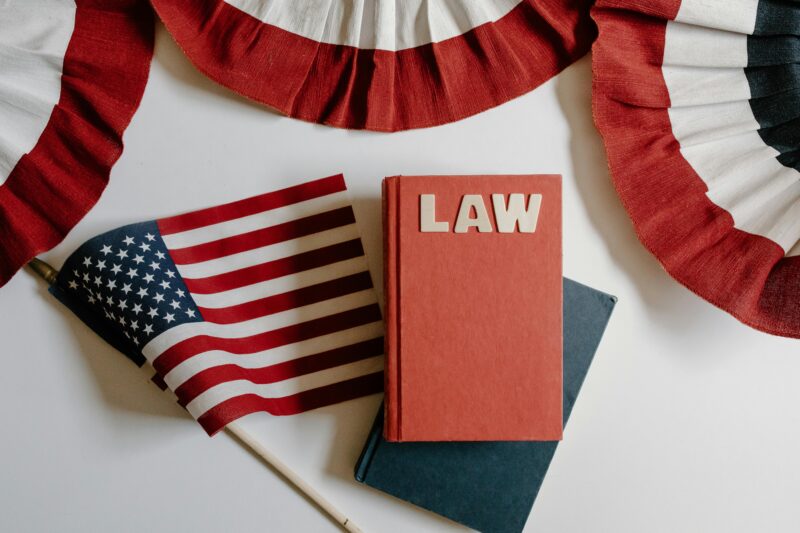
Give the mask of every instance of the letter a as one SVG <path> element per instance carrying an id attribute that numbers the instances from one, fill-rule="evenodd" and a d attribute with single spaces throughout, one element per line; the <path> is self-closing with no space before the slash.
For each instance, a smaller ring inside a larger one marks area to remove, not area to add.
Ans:
<path id="1" fill-rule="evenodd" d="M 536 229 L 539 216 L 542 199 L 542 194 L 532 194 L 529 199 L 526 211 L 524 204 L 525 194 L 510 194 L 509 197 L 508 207 L 504 205 L 504 194 L 492 194 L 492 200 L 498 232 L 507 233 L 513 233 L 518 222 L 520 232 L 534 233 Z"/>
<path id="2" fill-rule="evenodd" d="M 420 194 L 420 232 L 449 232 L 449 223 L 446 221 L 436 221 L 435 204 L 436 198 L 434 194 Z"/>
<path id="3" fill-rule="evenodd" d="M 479 232 L 492 232 L 493 230 L 483 199 L 482 195 L 468 195 L 463 196 L 457 217 L 454 232 L 457 233 L 467 233 L 470 227 L 476 227 Z M 475 208 L 475 218 L 470 217 L 472 208 Z"/>

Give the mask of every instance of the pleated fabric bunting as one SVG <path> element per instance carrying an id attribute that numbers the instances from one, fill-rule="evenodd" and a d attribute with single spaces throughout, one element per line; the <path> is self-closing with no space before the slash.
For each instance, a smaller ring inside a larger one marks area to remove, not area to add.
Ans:
<path id="1" fill-rule="evenodd" d="M 215 81 L 292 117 L 338 127 L 390 131 L 433 126 L 461 119 L 500 104 L 534 89 L 587 52 L 596 33 L 589 15 L 589 0 L 328 0 L 153 0 L 153 5 L 171 34 L 198 68 Z"/>
<path id="2" fill-rule="evenodd" d="M 0 287 L 35 255 L 56 245 L 96 202 L 106 185 L 111 167 L 121 154 L 123 132 L 137 107 L 146 83 L 153 46 L 153 14 L 147 2 L 142 0 L 6 0 L 0 3 L 0 175 Z"/>
<path id="3" fill-rule="evenodd" d="M 757 329 L 780 335 L 800 338 L 800 101 L 800 3 L 777 0 L 598 0 L 592 12 L 600 33 L 593 50 L 595 121 L 604 139 L 615 185 L 643 243 L 676 279 L 707 300 Z"/>

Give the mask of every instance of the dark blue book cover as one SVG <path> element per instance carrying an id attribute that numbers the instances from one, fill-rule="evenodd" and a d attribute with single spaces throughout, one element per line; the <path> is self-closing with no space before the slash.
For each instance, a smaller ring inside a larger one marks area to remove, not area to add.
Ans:
<path id="1" fill-rule="evenodd" d="M 382 438 L 383 412 L 381 407 L 356 468 L 355 477 L 358 481 L 485 533 L 518 533 L 522 530 L 558 445 L 558 441 L 514 442 L 425 442 L 391 443 Z M 615 297 L 565 278 L 563 292 L 564 334 L 563 387 L 563 419 L 566 423 L 616 302 Z"/>

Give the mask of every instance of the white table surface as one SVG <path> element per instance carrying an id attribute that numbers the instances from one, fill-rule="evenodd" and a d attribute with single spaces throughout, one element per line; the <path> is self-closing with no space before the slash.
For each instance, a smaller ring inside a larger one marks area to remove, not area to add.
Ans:
<path id="1" fill-rule="evenodd" d="M 675 283 L 640 245 L 610 183 L 602 146 L 590 120 L 590 61 L 586 57 L 557 78 L 516 101 L 452 125 L 391 135 L 337 130 L 284 118 L 203 79 L 159 26 L 155 59 L 143 103 L 125 136 L 126 148 L 98 205 L 46 259 L 58 266 L 82 241 L 113 227 L 246 197 L 304 180 L 344 172 L 354 198 L 356 215 L 376 285 L 381 282 L 380 179 L 391 174 L 562 173 L 564 177 L 564 271 L 567 276 L 619 296 L 618 305 L 526 527 L 529 532 L 797 531 L 800 515 L 800 343 L 752 331 Z M 0 420 L 0 531 L 119 532 L 335 532 L 338 528 L 224 433 L 210 439 L 181 409 L 149 383 L 148 376 L 100 340 L 45 292 L 42 282 L 21 271 L 0 293 Z M 375 396 L 289 418 L 253 415 L 244 420 L 247 428 L 369 532 L 466 531 L 462 527 L 354 482 L 351 472 L 381 398 Z"/>

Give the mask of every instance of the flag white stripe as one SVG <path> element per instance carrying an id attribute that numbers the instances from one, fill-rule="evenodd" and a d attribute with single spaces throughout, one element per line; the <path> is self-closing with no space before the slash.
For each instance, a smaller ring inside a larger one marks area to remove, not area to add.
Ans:
<path id="1" fill-rule="evenodd" d="M 175 390 L 194 375 L 205 370 L 219 366 L 230 364 L 235 364 L 243 368 L 250 369 L 261 368 L 273 365 L 380 337 L 384 334 L 382 320 L 294 343 L 251 354 L 241 355 L 218 350 L 201 353 L 182 362 L 167 374 L 164 379 L 170 388 Z"/>
<path id="2" fill-rule="evenodd" d="M 228 339 L 242 338 L 279 329 L 285 327 L 351 310 L 377 302 L 374 288 L 365 290 L 339 297 L 250 320 L 231 324 L 217 324 L 206 322 L 192 322 L 181 324 L 165 331 L 148 342 L 143 349 L 143 354 L 151 363 L 162 353 L 174 345 L 190 338 L 198 336 L 211 336 Z"/>
<path id="3" fill-rule="evenodd" d="M 327 246 L 359 238 L 356 224 L 349 224 L 299 238 L 281 242 L 255 249 L 199 263 L 176 265 L 181 276 L 186 279 L 199 279 L 218 275 L 288 257 Z"/>
<path id="4" fill-rule="evenodd" d="M 383 367 L 383 356 L 376 356 L 367 359 L 270 384 L 264 385 L 258 385 L 246 380 L 240 380 L 223 383 L 213 387 L 198 396 L 187 405 L 187 410 L 197 419 L 210 409 L 227 400 L 246 394 L 254 394 L 266 398 L 279 398 L 337 383 L 349 379 L 382 371 Z"/>
<path id="5" fill-rule="evenodd" d="M 174 250 L 202 244 L 273 226 L 340 208 L 350 206 L 347 190 L 261 212 L 251 215 L 178 233 L 161 236 L 169 249 Z"/>
<path id="6" fill-rule="evenodd" d="M 295 290 L 368 270 L 366 259 L 363 255 L 351 259 L 300 272 L 239 288 L 212 294 L 192 294 L 192 297 L 198 307 L 215 309 L 228 307 Z"/>

